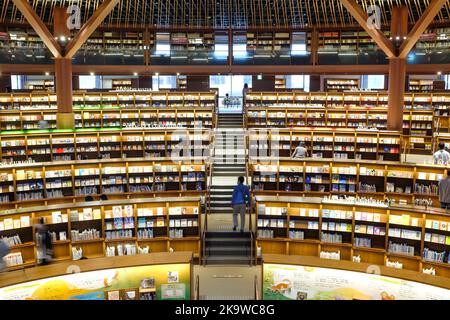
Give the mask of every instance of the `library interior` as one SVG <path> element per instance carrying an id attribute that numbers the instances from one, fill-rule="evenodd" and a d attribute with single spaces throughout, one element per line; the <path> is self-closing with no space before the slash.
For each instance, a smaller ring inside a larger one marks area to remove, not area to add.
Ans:
<path id="1" fill-rule="evenodd" d="M 305 1 L 279 0 L 95 0 L 0 0 L 0 300 L 450 300 L 450 0 L 327 0 Z"/>

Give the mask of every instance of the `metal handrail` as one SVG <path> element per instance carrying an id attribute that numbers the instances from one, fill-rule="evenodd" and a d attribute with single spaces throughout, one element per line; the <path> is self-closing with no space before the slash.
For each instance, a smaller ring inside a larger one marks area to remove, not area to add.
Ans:
<path id="1" fill-rule="evenodd" d="M 254 277 L 254 294 L 255 300 L 260 300 L 260 295 L 258 285 L 258 279 L 256 274 Z"/>
<path id="2" fill-rule="evenodd" d="M 252 207 L 255 204 L 253 200 L 252 194 L 250 193 L 251 197 L 250 201 L 251 205 L 250 204 L 248 209 L 249 221 L 249 228 L 251 240 L 251 248 L 250 252 L 251 256 L 250 261 L 250 265 L 256 265 L 255 253 L 254 250 L 255 250 L 254 245 L 255 236 L 253 228 L 252 219 L 253 212 Z M 246 145 L 244 157 L 245 157 L 245 165 L 247 184 L 249 181 L 249 164 L 248 141 L 248 132 L 249 131 L 245 130 L 245 143 Z"/>
<path id="3" fill-rule="evenodd" d="M 208 229 L 208 216 L 211 210 L 211 191 L 212 179 L 213 167 L 215 152 L 215 133 L 213 132 L 210 151 L 209 164 L 209 172 L 207 182 L 207 192 L 205 202 L 205 218 L 203 231 L 202 236 L 202 260 L 204 266 L 206 263 L 206 233 Z"/>
<path id="4" fill-rule="evenodd" d="M 199 274 L 198 276 L 197 274 L 196 279 L 194 290 L 194 300 L 200 300 L 199 297 L 200 297 L 199 284 Z"/>

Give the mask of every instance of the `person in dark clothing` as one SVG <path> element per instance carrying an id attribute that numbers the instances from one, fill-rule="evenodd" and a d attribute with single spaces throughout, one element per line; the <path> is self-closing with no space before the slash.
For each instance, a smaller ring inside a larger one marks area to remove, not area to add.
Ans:
<path id="1" fill-rule="evenodd" d="M 249 188 L 248 186 L 244 185 L 244 177 L 240 176 L 238 179 L 238 185 L 234 187 L 232 198 L 233 216 L 233 231 L 236 231 L 238 224 L 238 212 L 240 215 L 240 232 L 243 232 L 245 227 L 245 222 L 246 204 L 247 202 L 250 208 L 251 202 L 251 198 Z"/>
<path id="2" fill-rule="evenodd" d="M 245 83 L 242 91 L 243 101 L 243 109 L 242 107 L 243 112 L 246 111 L 246 96 L 250 90 L 248 85 L 249 84 Z"/>
<path id="3" fill-rule="evenodd" d="M 45 265 L 51 262 L 53 255 L 53 250 L 52 237 L 50 232 L 48 228 L 45 224 L 44 218 L 40 218 L 38 223 L 35 227 L 36 231 L 37 247 L 37 257 L 38 265 Z"/>
<path id="4" fill-rule="evenodd" d="M 93 197 L 89 195 L 85 197 L 85 202 L 89 202 L 94 201 Z"/>
<path id="5" fill-rule="evenodd" d="M 100 200 L 103 201 L 107 201 L 108 199 L 107 195 L 103 194 L 100 196 Z"/>

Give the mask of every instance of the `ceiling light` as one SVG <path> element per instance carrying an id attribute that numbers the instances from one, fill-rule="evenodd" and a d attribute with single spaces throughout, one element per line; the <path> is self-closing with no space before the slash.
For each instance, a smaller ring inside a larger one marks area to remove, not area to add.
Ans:
<path id="1" fill-rule="evenodd" d="M 400 40 L 400 37 L 398 36 L 397 35 L 396 40 Z"/>
<path id="2" fill-rule="evenodd" d="M 155 76 L 159 76 L 159 73 L 157 72 L 156 71 Z"/>
<path id="3" fill-rule="evenodd" d="M 90 75 L 93 76 L 95 75 L 94 72 L 90 72 Z"/>
<path id="4" fill-rule="evenodd" d="M 45 72 L 45 75 L 48 76 L 49 76 L 49 72 Z"/>
<path id="5" fill-rule="evenodd" d="M 136 72 L 134 72 L 133 75 L 136 76 L 139 74 Z"/>
<path id="6" fill-rule="evenodd" d="M 65 42 L 66 41 L 66 37 L 64 36 L 60 36 L 60 41 Z"/>
<path id="7" fill-rule="evenodd" d="M 443 72 L 439 71 L 438 70 L 437 75 L 441 75 L 442 73 Z"/>
<path id="8" fill-rule="evenodd" d="M 176 73 L 177 76 L 180 76 L 180 73 Z"/>

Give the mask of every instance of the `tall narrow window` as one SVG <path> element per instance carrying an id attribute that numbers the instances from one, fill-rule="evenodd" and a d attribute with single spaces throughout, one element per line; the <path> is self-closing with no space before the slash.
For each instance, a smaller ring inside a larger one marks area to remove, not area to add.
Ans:
<path id="1" fill-rule="evenodd" d="M 228 56 L 229 45 L 228 42 L 228 35 L 225 33 L 216 33 L 215 35 L 214 50 L 214 56 L 217 58 L 222 58 L 226 59 Z"/>
<path id="2" fill-rule="evenodd" d="M 293 32 L 292 35 L 291 54 L 292 56 L 305 55 L 307 54 L 306 39 L 306 33 L 304 32 Z"/>
<path id="3" fill-rule="evenodd" d="M 233 37 L 233 56 L 237 58 L 243 58 L 247 57 L 247 37 L 246 33 L 235 33 Z"/>
<path id="4" fill-rule="evenodd" d="M 170 33 L 156 33 L 156 49 L 155 54 L 157 55 L 166 56 L 170 56 L 170 48 L 171 50 L 170 41 Z"/>

